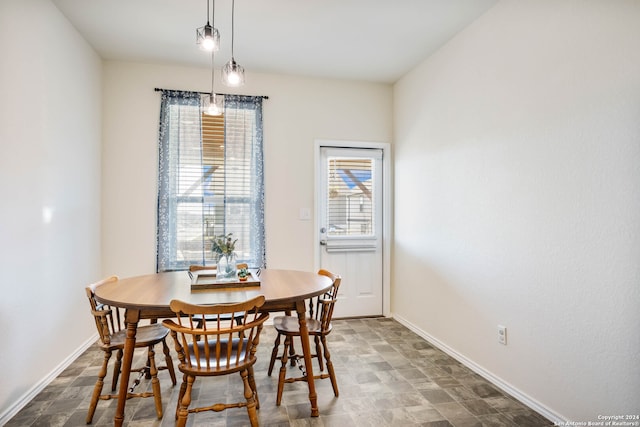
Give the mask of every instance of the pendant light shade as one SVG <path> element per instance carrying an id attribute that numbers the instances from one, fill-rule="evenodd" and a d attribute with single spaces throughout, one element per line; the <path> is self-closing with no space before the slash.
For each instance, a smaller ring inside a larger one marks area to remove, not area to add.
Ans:
<path id="1" fill-rule="evenodd" d="M 235 0 L 232 0 L 232 23 L 231 46 L 232 57 L 222 69 L 222 80 L 225 85 L 233 87 L 243 86 L 245 82 L 245 73 L 244 68 L 235 61 L 234 54 L 234 40 L 235 4 Z"/>
<path id="2" fill-rule="evenodd" d="M 209 18 L 209 0 L 207 0 L 207 23 L 202 27 L 197 28 L 196 33 L 197 31 L 196 43 L 201 50 L 210 51 L 218 51 L 220 44 L 220 35 L 218 30 L 214 26 L 210 25 Z"/>
<path id="3" fill-rule="evenodd" d="M 210 51 L 218 51 L 220 43 L 220 36 L 218 30 L 207 23 L 206 25 L 197 29 L 197 41 L 196 43 L 201 50 Z"/>
<path id="4" fill-rule="evenodd" d="M 225 65 L 222 70 L 222 77 L 223 81 L 227 86 L 236 87 L 244 85 L 245 81 L 245 72 L 243 67 L 237 63 L 233 57 Z"/>
<path id="5" fill-rule="evenodd" d="M 218 94 L 213 93 L 204 95 L 202 102 L 202 112 L 207 115 L 214 116 L 219 116 L 223 114 L 224 108 L 224 96 Z"/>

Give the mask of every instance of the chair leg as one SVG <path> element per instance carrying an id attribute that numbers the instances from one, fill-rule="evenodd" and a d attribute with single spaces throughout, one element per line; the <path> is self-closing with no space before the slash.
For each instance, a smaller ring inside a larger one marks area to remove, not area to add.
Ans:
<path id="1" fill-rule="evenodd" d="M 291 367 L 294 367 L 296 364 L 296 354 L 294 346 L 294 340 L 292 339 L 290 340 L 289 355 L 290 363 Z"/>
<path id="2" fill-rule="evenodd" d="M 151 377 L 153 394 L 154 398 L 155 407 L 158 419 L 162 419 L 163 412 L 162 407 L 162 403 L 161 390 L 160 383 L 157 377 L 158 372 L 155 360 L 155 355 L 154 346 L 150 344 L 148 352 L 149 366 L 149 373 Z"/>
<path id="3" fill-rule="evenodd" d="M 99 372 L 97 381 L 94 387 L 94 390 L 86 418 L 86 423 L 89 424 L 91 423 L 96 409 L 97 403 L 101 394 L 104 383 L 104 379 L 107 373 L 108 362 L 109 362 L 111 355 L 111 351 L 105 351 L 103 362 L 100 372 Z"/>
<path id="4" fill-rule="evenodd" d="M 183 376 L 183 380 L 181 384 L 178 396 L 175 414 L 175 418 L 177 421 L 178 417 L 179 411 L 182 400 L 186 391 L 187 385 L 187 376 L 185 373 Z"/>
<path id="5" fill-rule="evenodd" d="M 295 354 L 296 356 L 294 345 L 294 341 L 292 340 L 291 339 L 289 353 L 290 363 L 292 367 L 294 367 L 296 363 Z M 286 310 L 285 313 L 286 316 L 291 316 L 291 310 Z"/>
<path id="6" fill-rule="evenodd" d="M 315 334 L 314 339 L 316 350 L 316 355 L 318 360 L 320 372 L 324 372 L 324 361 L 322 356 L 322 352 L 320 342 L 320 338 L 317 334 L 316 336 Z"/>
<path id="7" fill-rule="evenodd" d="M 322 344 L 324 351 L 324 356 L 326 363 L 334 394 L 337 398 L 339 396 L 339 392 L 337 384 L 337 381 L 333 365 L 330 357 L 330 353 L 327 346 L 326 337 L 323 335 L 321 338 Z M 322 359 L 322 355 L 319 354 L 317 358 Z"/>
<path id="8" fill-rule="evenodd" d="M 281 366 L 279 375 L 276 404 L 278 406 L 280 406 L 282 397 L 283 389 L 286 377 L 286 366 L 288 358 L 287 354 L 291 341 L 292 341 L 290 336 L 286 336 L 284 342 L 284 349 L 281 358 Z"/>
<path id="9" fill-rule="evenodd" d="M 249 366 L 248 369 L 248 378 L 249 384 L 253 392 L 256 404 L 256 409 L 260 409 L 260 404 L 258 395 L 257 388 L 255 381 L 253 366 Z"/>
<path id="10" fill-rule="evenodd" d="M 119 348 L 116 354 L 116 361 L 114 365 L 112 383 L 112 391 L 113 393 L 116 389 L 121 369 L 121 365 L 123 356 L 123 350 Z"/>
<path id="11" fill-rule="evenodd" d="M 178 411 L 176 425 L 178 427 L 185 427 L 187 422 L 188 414 L 188 408 L 191 402 L 192 387 L 195 380 L 195 376 L 189 376 L 185 375 L 186 383 L 186 387 L 184 393 L 182 397 L 178 402 L 179 406 Z"/>
<path id="12" fill-rule="evenodd" d="M 172 358 L 170 352 L 169 348 L 165 340 L 162 341 L 163 348 L 163 352 L 165 356 L 165 362 L 171 378 L 173 386 L 174 385 L 175 386 L 177 382 L 176 377 L 175 371 Z"/>
<path id="13" fill-rule="evenodd" d="M 246 406 L 251 426 L 254 427 L 258 427 L 259 425 L 256 409 L 256 403 L 254 391 L 252 389 L 248 378 L 249 374 L 247 369 L 240 371 L 244 386 L 244 396 L 247 402 L 247 406 Z"/>
<path id="14" fill-rule="evenodd" d="M 274 345 L 272 352 L 269 366 L 268 371 L 268 376 L 271 376 L 275 361 L 276 360 L 281 338 L 281 335 L 278 333 L 275 340 Z"/>

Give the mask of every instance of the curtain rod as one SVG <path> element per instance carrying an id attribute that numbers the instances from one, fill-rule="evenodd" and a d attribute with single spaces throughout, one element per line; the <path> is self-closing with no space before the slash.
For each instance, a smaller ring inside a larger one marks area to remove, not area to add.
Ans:
<path id="1" fill-rule="evenodd" d="M 154 88 L 154 91 L 158 92 L 159 91 L 172 91 L 189 92 L 193 92 L 201 94 L 210 94 L 211 92 L 192 91 L 178 90 L 168 89 L 158 88 Z M 257 95 L 248 95 L 232 94 L 220 94 L 222 95 L 226 95 L 245 96 L 256 96 Z M 258 95 L 256 97 L 260 97 L 264 99 L 269 99 L 269 97 L 267 96 L 262 96 Z"/>

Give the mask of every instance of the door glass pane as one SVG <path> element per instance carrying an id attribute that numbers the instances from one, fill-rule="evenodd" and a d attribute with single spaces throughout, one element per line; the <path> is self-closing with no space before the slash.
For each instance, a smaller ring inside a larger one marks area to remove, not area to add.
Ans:
<path id="1" fill-rule="evenodd" d="M 373 159 L 367 158 L 353 158 L 327 157 L 327 192 L 326 196 L 327 204 L 327 236 L 331 237 L 346 236 L 373 236 L 375 228 L 373 190 L 372 185 L 375 172 Z"/>

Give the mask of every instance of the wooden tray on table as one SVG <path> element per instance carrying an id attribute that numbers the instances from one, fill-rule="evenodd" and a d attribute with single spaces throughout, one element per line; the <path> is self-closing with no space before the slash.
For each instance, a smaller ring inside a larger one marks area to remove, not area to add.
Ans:
<path id="1" fill-rule="evenodd" d="M 236 276 L 225 278 L 217 278 L 216 270 L 208 270 L 203 270 L 190 272 L 191 280 L 191 290 L 216 289 L 220 289 L 246 287 L 251 287 L 260 286 L 259 269 L 255 270 L 253 269 L 249 270 L 249 274 L 246 281 L 242 281 Z"/>

